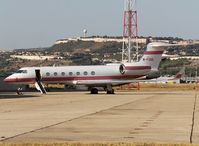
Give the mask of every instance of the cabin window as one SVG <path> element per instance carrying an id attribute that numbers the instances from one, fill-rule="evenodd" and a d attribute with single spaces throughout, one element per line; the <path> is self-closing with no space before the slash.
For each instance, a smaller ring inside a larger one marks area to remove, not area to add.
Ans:
<path id="1" fill-rule="evenodd" d="M 15 73 L 27 73 L 27 70 L 19 70 Z"/>
<path id="2" fill-rule="evenodd" d="M 88 72 L 86 71 L 85 70 L 84 75 L 88 75 Z"/>
<path id="3" fill-rule="evenodd" d="M 95 75 L 95 72 L 93 71 L 92 70 L 91 75 Z"/>
<path id="4" fill-rule="evenodd" d="M 61 75 L 64 76 L 65 76 L 65 72 L 62 72 Z"/>
<path id="5" fill-rule="evenodd" d="M 47 71 L 46 76 L 50 76 L 50 73 L 48 72 Z"/>
<path id="6" fill-rule="evenodd" d="M 80 75 L 80 72 L 76 72 L 76 75 Z"/>
<path id="7" fill-rule="evenodd" d="M 72 76 L 74 74 L 71 72 L 69 72 L 69 75 Z"/>
<path id="8" fill-rule="evenodd" d="M 57 76 L 57 72 L 54 72 L 54 76 Z"/>

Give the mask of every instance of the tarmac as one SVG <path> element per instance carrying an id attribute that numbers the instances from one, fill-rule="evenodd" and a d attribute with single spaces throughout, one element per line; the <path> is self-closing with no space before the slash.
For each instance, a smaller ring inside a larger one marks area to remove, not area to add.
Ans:
<path id="1" fill-rule="evenodd" d="M 18 143 L 53 142 L 138 142 L 152 142 L 175 143 L 199 143 L 199 104 L 198 93 L 195 91 L 151 91 L 152 92 L 130 91 L 124 92 L 117 92 L 113 95 L 108 95 L 103 92 L 97 95 L 92 95 L 87 92 L 50 92 L 46 95 L 40 95 L 40 93 L 26 93 L 23 95 L 19 96 L 12 93 L 0 93 L 0 142 Z"/>

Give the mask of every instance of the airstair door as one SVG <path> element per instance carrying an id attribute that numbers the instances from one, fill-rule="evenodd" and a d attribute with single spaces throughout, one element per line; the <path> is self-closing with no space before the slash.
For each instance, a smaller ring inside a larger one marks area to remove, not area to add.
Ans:
<path id="1" fill-rule="evenodd" d="M 41 73 L 40 69 L 36 69 L 35 72 L 35 85 L 36 89 L 40 91 L 42 94 L 46 94 L 46 91 L 41 81 Z"/>

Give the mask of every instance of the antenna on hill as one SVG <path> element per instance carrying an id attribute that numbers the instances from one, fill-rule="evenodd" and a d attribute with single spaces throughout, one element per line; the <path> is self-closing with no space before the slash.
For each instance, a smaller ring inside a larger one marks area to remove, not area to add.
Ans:
<path id="1" fill-rule="evenodd" d="M 131 55 L 132 43 L 132 39 L 134 38 L 136 42 L 136 52 L 137 62 L 138 60 L 138 37 L 137 20 L 137 11 L 135 7 L 136 3 L 136 0 L 132 0 L 134 1 L 134 3 L 130 0 L 124 0 L 125 4 L 124 13 L 124 18 L 123 35 L 123 39 L 122 56 L 122 62 L 126 59 L 128 58 L 128 62 L 131 62 Z"/>

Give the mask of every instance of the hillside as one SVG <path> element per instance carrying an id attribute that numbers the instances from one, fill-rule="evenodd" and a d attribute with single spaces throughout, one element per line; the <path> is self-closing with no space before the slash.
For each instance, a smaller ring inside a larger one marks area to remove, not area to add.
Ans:
<path id="1" fill-rule="evenodd" d="M 6 76 L 14 72 L 22 67 L 33 66 L 40 66 L 63 65 L 92 65 L 103 64 L 113 62 L 121 62 L 122 46 L 122 42 L 111 41 L 107 42 L 102 42 L 86 41 L 79 40 L 75 41 L 69 41 L 65 43 L 56 44 L 50 47 L 46 48 L 42 48 L 20 49 L 16 50 L 7 52 L 1 52 L 0 57 L 0 76 Z M 187 66 L 186 71 L 187 75 L 195 76 L 195 70 L 199 63 L 197 61 L 182 59 L 176 61 L 166 60 L 162 62 L 161 61 L 160 72 L 161 75 L 172 75 L 177 73 L 184 64 Z M 177 54 L 183 56 L 187 55 L 192 56 L 199 56 L 199 45 L 195 45 L 191 46 L 185 47 L 184 46 L 168 48 L 165 53 L 172 55 Z M 147 42 L 151 41 L 155 41 L 170 42 L 170 43 L 183 41 L 182 39 L 169 37 L 167 38 L 162 38 L 158 37 L 154 38 L 149 37 L 151 38 L 146 38 L 146 43 L 141 43 L 139 45 L 139 50 L 140 56 L 143 54 L 146 47 Z M 17 58 L 13 58 L 12 55 L 26 56 L 30 55 L 35 56 L 53 56 L 52 59 L 38 60 L 26 60 Z"/>

